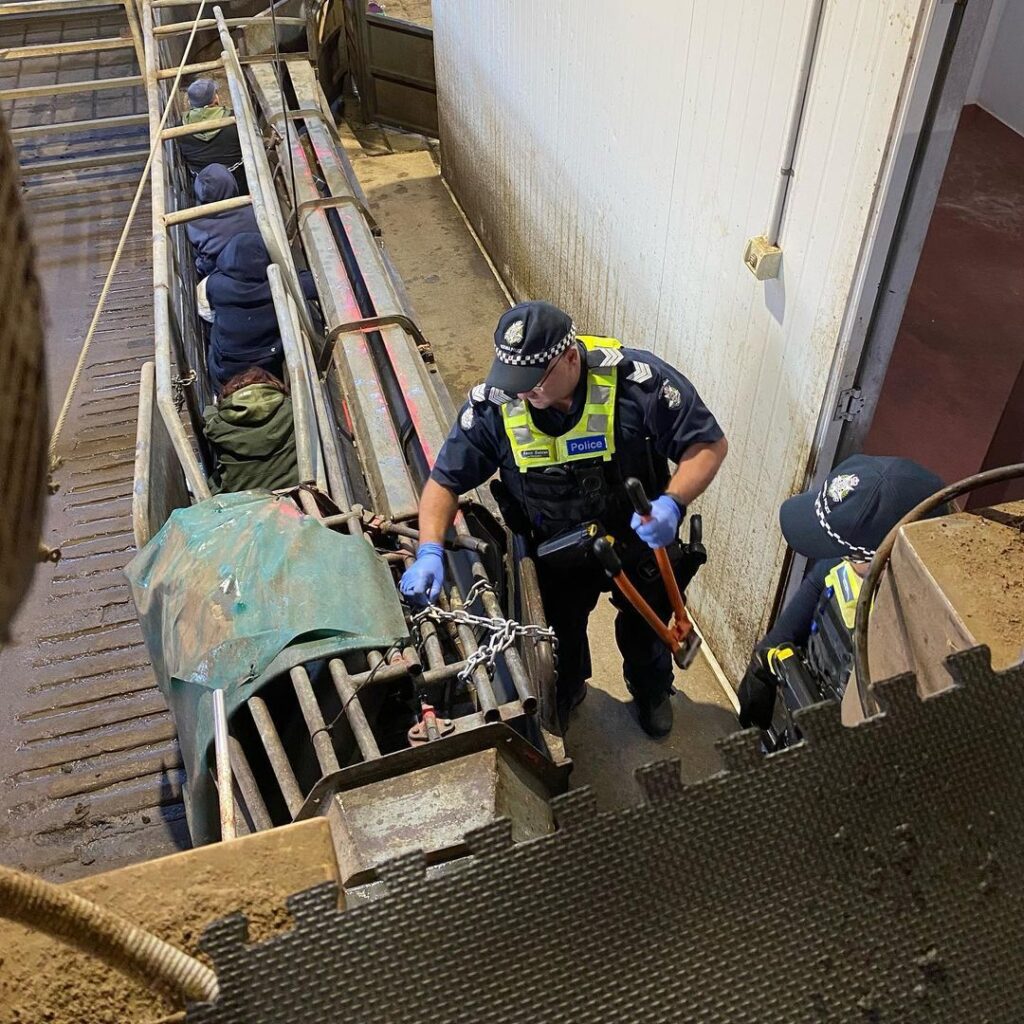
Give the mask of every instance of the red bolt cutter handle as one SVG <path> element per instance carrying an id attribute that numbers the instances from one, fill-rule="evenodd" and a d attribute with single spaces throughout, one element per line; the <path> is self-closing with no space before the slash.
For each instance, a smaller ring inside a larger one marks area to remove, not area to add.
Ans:
<path id="1" fill-rule="evenodd" d="M 693 627 L 685 608 L 685 604 L 665 547 L 654 548 L 655 557 L 674 613 L 674 628 L 676 634 L 681 641 L 693 633 Z M 636 478 L 628 478 L 624 484 L 636 511 L 645 523 L 650 519 L 652 506 L 640 480 Z"/>
<path id="2" fill-rule="evenodd" d="M 613 548 L 611 538 L 599 537 L 594 541 L 593 550 L 601 566 L 626 598 L 641 615 L 665 646 L 669 648 L 674 660 L 679 667 L 685 669 L 691 664 L 700 645 L 700 639 L 690 624 L 690 631 L 682 636 L 665 624 L 636 589 L 622 569 L 621 561 Z"/>

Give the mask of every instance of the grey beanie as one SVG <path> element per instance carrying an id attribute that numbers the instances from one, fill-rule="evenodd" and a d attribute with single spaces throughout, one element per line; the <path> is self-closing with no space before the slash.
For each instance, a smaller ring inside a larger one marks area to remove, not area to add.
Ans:
<path id="1" fill-rule="evenodd" d="M 198 108 L 208 106 L 212 101 L 217 92 L 217 85 L 214 80 L 207 78 L 195 79 L 188 87 L 187 92 L 192 108 Z"/>

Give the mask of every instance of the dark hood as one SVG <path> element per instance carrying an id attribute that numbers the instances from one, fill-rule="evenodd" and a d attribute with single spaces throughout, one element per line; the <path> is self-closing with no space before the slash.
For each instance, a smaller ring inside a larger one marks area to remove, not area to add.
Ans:
<path id="1" fill-rule="evenodd" d="M 267 270 L 270 260 L 266 247 L 258 232 L 243 232 L 232 239 L 221 252 L 217 260 L 217 269 L 237 281 L 267 284 Z"/>
<path id="2" fill-rule="evenodd" d="M 201 170 L 195 179 L 195 192 L 197 200 L 200 204 L 206 204 L 238 196 L 238 186 L 233 174 L 221 163 L 212 163 Z"/>
<path id="3" fill-rule="evenodd" d="M 218 407 L 210 406 L 204 411 L 206 436 L 220 448 L 238 457 L 247 458 L 265 456 L 281 448 L 291 438 L 293 431 L 293 418 L 291 399 L 270 385 L 256 384 L 244 387 L 219 403 Z"/>
<path id="4" fill-rule="evenodd" d="M 216 491 L 236 491 L 257 488 L 272 489 L 291 486 L 298 482 L 292 406 L 290 398 L 271 386 L 256 384 L 241 389 L 222 401 L 219 406 L 208 407 L 204 412 L 204 431 L 216 453 L 216 468 L 210 483 Z"/>

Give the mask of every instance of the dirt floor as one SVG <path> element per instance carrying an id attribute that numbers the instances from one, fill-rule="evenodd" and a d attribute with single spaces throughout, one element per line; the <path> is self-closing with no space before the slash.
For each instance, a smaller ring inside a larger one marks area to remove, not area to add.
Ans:
<path id="1" fill-rule="evenodd" d="M 1024 506 L 1024 501 L 1004 505 L 988 514 L 999 518 L 988 519 L 965 512 L 933 523 L 915 524 L 914 543 L 929 572 L 940 588 L 946 600 L 977 643 L 987 645 L 991 652 L 993 669 L 1000 670 L 1019 663 L 1024 655 Z"/>
<path id="2" fill-rule="evenodd" d="M 205 961 L 197 946 L 206 924 L 238 911 L 248 917 L 250 941 L 262 941 L 292 926 L 284 901 L 288 895 L 338 877 L 327 820 L 317 819 L 226 843 L 211 846 L 70 883 L 69 888 Z M 0 921 L 0 1019 L 6 1024 L 128 1024 L 146 1024 L 165 1019 L 179 1009 L 172 1001 L 84 953 L 25 928 Z"/>
<path id="3" fill-rule="evenodd" d="M 357 126 L 358 137 L 342 125 L 343 138 L 374 215 L 382 227 L 384 243 L 404 281 L 421 328 L 432 344 L 436 359 L 456 406 L 461 405 L 469 388 L 484 379 L 493 352 L 492 329 L 509 301 L 442 181 L 430 145 L 421 136 Z M 673 697 L 676 724 L 672 734 L 663 741 L 653 741 L 640 730 L 621 674 L 621 663 L 613 638 L 614 609 L 604 600 L 592 618 L 590 632 L 594 675 L 588 697 L 575 713 L 566 746 L 575 763 L 573 784 L 593 786 L 601 805 L 609 809 L 639 802 L 632 776 L 634 768 L 653 761 L 678 757 L 686 781 L 706 777 L 720 769 L 714 741 L 738 728 L 733 705 L 707 659 L 702 655 L 686 673 L 677 673 L 677 695 Z"/>

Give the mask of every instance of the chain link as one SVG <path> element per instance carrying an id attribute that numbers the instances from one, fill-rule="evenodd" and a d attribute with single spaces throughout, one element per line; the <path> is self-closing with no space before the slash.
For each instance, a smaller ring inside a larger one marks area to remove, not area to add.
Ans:
<path id="1" fill-rule="evenodd" d="M 469 681 L 476 668 L 484 666 L 489 676 L 493 676 L 497 657 L 514 644 L 519 637 L 532 638 L 536 641 L 547 640 L 557 651 L 557 639 L 552 628 L 533 625 L 523 625 L 511 619 L 477 615 L 462 609 L 445 610 L 435 605 L 430 605 L 410 618 L 415 627 L 425 620 L 438 624 L 445 621 L 487 631 L 487 640 L 478 641 L 478 648 L 467 657 L 465 667 L 458 673 L 458 679 L 464 683 Z M 477 580 L 466 595 L 464 605 L 469 606 L 485 590 L 494 590 L 487 580 Z"/>
<path id="2" fill-rule="evenodd" d="M 183 410 L 185 402 L 185 388 L 194 384 L 197 379 L 197 373 L 194 369 L 190 369 L 185 375 L 172 378 L 172 387 L 176 411 L 180 413 Z"/>

